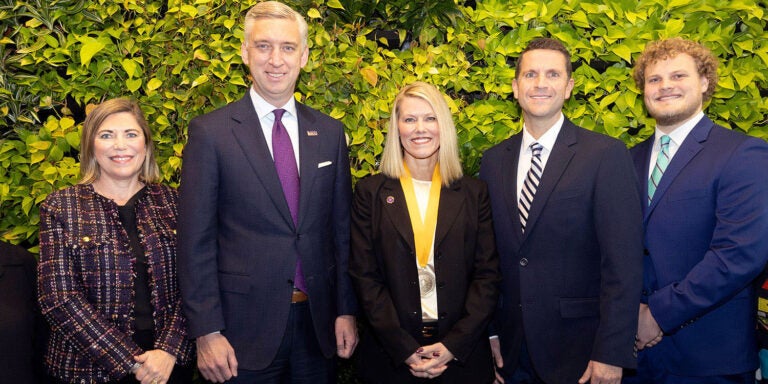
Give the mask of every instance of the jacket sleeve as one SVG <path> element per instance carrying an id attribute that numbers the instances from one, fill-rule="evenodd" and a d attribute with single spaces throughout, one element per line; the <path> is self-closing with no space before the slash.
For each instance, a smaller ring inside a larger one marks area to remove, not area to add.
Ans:
<path id="1" fill-rule="evenodd" d="M 351 278 L 360 298 L 360 304 L 378 339 L 394 362 L 403 362 L 419 348 L 420 344 L 407 332 L 401 327 L 396 308 L 390 295 L 386 280 L 374 249 L 374 206 L 376 202 L 376 189 L 369 179 L 359 182 L 353 198 L 352 213 L 350 271 Z"/>
<path id="2" fill-rule="evenodd" d="M 637 325 L 637 314 L 642 288 L 642 220 L 641 204 L 632 160 L 624 144 L 617 141 L 607 148 L 599 160 L 593 200 L 593 213 L 595 229 L 600 251 L 600 321 L 595 337 L 591 360 L 622 367 L 633 368 L 636 364 L 633 349 Z"/>
<path id="3" fill-rule="evenodd" d="M 40 233 L 40 262 L 38 266 L 38 298 L 42 312 L 51 326 L 52 332 L 68 335 L 69 339 L 81 353 L 87 354 L 94 363 L 104 368 L 112 378 L 119 379 L 127 375 L 134 362 L 133 356 L 144 353 L 130 338 L 108 322 L 93 306 L 84 295 L 85 289 L 80 282 L 73 267 L 73 261 L 65 243 L 65 223 L 69 220 L 78 220 L 73 217 L 66 217 L 56 201 L 46 200 L 40 207 L 41 228 Z"/>
<path id="4" fill-rule="evenodd" d="M 654 318 L 665 332 L 672 333 L 689 323 L 706 314 L 745 288 L 763 271 L 768 255 L 768 242 L 766 238 L 768 231 L 768 179 L 763 172 L 768 166 L 768 144 L 759 139 L 747 139 L 733 152 L 717 182 L 714 212 L 716 221 L 709 248 L 698 263 L 691 269 L 683 279 L 658 289 L 649 296 L 648 303 Z"/>
<path id="5" fill-rule="evenodd" d="M 355 295 L 349 273 L 350 239 L 350 204 L 352 191 L 348 149 L 347 149 L 343 126 L 341 126 L 339 136 L 337 163 L 333 197 L 333 211 L 334 234 L 337 280 L 337 316 L 344 315 L 356 315 L 358 309 Z"/>
<path id="6" fill-rule="evenodd" d="M 225 329 L 225 324 L 221 301 L 218 275 L 217 220 L 219 167 L 216 149 L 213 144 L 212 133 L 200 124 L 200 119 L 196 118 L 191 121 L 188 131 L 188 141 L 184 149 L 184 161 L 179 192 L 178 249 L 177 264 L 184 311 L 189 323 L 189 336 L 194 338 Z"/>
<path id="7" fill-rule="evenodd" d="M 474 204 L 478 209 L 477 216 L 478 220 L 471 281 L 464 304 L 464 316 L 456 322 L 444 338 L 442 342 L 455 358 L 462 362 L 466 361 L 476 346 L 477 342 L 487 342 L 486 338 L 487 328 L 497 305 L 500 279 L 498 254 L 496 250 L 489 195 L 484 182 L 477 196 L 472 197 L 478 202 Z"/>

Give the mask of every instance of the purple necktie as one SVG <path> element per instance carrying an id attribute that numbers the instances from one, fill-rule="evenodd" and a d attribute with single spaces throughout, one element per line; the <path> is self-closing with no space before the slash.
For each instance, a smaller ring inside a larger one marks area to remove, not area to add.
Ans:
<path id="1" fill-rule="evenodd" d="M 275 119 L 272 130 L 272 147 L 274 162 L 291 215 L 294 225 L 298 226 L 298 219 L 300 188 L 299 174 L 292 144 L 286 129 L 281 120 L 283 115 L 286 111 L 283 109 L 275 109 L 274 112 Z M 297 261 L 294 280 L 294 286 L 300 290 L 306 293 L 306 287 L 302 271 L 301 263 L 297 254 Z"/>

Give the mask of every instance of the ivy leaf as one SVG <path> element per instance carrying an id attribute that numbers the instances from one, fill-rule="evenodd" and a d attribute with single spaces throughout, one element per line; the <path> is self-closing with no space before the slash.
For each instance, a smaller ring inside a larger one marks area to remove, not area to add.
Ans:
<path id="1" fill-rule="evenodd" d="M 363 77 L 371 86 L 375 87 L 378 82 L 378 76 L 376 70 L 370 67 L 367 67 L 360 69 L 360 73 Z"/>
<path id="2" fill-rule="evenodd" d="M 160 87 L 163 83 L 162 81 L 156 78 L 153 78 L 149 80 L 147 84 L 147 88 L 150 92 L 151 91 L 155 90 Z"/>
<path id="3" fill-rule="evenodd" d="M 142 80 L 139 78 L 135 79 L 127 79 L 125 82 L 127 89 L 131 92 L 135 92 L 140 88 L 142 84 Z"/>
<path id="4" fill-rule="evenodd" d="M 136 61 L 132 59 L 126 58 L 121 61 L 122 66 L 130 78 L 136 77 L 136 70 L 138 65 L 137 65 Z"/>
<path id="5" fill-rule="evenodd" d="M 73 148 L 79 148 L 80 140 L 80 134 L 77 132 L 67 132 L 69 133 L 65 134 L 65 139 L 68 144 Z"/>
<path id="6" fill-rule="evenodd" d="M 322 18 L 322 17 L 319 11 L 315 8 L 311 8 L 307 13 L 307 16 L 311 19 L 318 19 Z"/>
<path id="7" fill-rule="evenodd" d="M 329 0 L 326 5 L 331 8 L 344 10 L 345 9 L 339 0 Z"/>
<path id="8" fill-rule="evenodd" d="M 59 125 L 62 130 L 66 130 L 74 126 L 75 122 L 73 118 L 69 117 L 64 117 L 59 121 Z"/>
<path id="9" fill-rule="evenodd" d="M 191 86 L 193 88 L 202 84 L 207 83 L 209 79 L 207 75 L 203 74 L 203 75 L 198 76 L 193 82 Z"/>
<path id="10" fill-rule="evenodd" d="M 93 56 L 103 49 L 104 49 L 106 45 L 100 41 L 90 37 L 85 37 L 81 38 L 83 45 L 80 51 L 80 61 L 82 66 L 88 66 Z"/>
<path id="11" fill-rule="evenodd" d="M 630 48 L 623 44 L 622 44 L 613 48 L 613 52 L 618 56 L 629 63 L 631 63 L 631 52 Z"/>

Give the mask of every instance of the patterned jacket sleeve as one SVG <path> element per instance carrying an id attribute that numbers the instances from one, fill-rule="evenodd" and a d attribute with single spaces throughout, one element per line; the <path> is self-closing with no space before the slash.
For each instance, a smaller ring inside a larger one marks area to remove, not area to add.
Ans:
<path id="1" fill-rule="evenodd" d="M 160 205 L 171 208 L 173 212 L 172 217 L 151 217 L 150 220 L 158 219 L 164 222 L 156 224 L 171 229 L 172 240 L 169 244 L 160 243 L 161 247 L 170 247 L 158 253 L 157 257 L 162 257 L 160 263 L 163 272 L 160 281 L 156 281 L 154 286 L 156 291 L 155 297 L 163 297 L 166 302 L 157 304 L 163 305 L 162 320 L 157 322 L 164 324 L 158 331 L 158 335 L 155 342 L 155 347 L 167 352 L 176 357 L 176 364 L 186 364 L 191 361 L 192 344 L 187 337 L 187 321 L 182 312 L 181 297 L 179 287 L 176 260 L 176 249 L 177 242 L 176 238 L 177 198 L 177 191 L 169 187 L 162 186 L 164 189 L 162 195 L 164 201 L 156 202 Z"/>
<path id="2" fill-rule="evenodd" d="M 52 331 L 67 335 L 80 353 L 87 354 L 94 363 L 104 368 L 114 379 L 119 379 L 127 375 L 134 362 L 133 356 L 142 353 L 141 349 L 126 335 L 110 324 L 86 299 L 85 288 L 80 284 L 73 267 L 73 261 L 66 245 L 65 230 L 67 223 L 77 220 L 73 211 L 65 209 L 63 202 L 55 193 L 40 206 L 40 262 L 38 266 L 38 296 L 41 310 L 50 325 Z M 67 351 L 54 351 L 54 353 L 65 354 Z"/>

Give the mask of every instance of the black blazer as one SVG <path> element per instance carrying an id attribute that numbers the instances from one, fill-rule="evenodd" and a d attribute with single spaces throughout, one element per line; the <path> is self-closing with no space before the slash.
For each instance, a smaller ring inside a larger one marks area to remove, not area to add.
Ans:
<path id="1" fill-rule="evenodd" d="M 504 359 L 504 370 L 508 375 L 516 369 L 523 336 L 527 342 L 528 350 L 537 373 L 548 383 L 575 383 L 585 371 L 589 360 L 624 367 L 636 367 L 633 347 L 636 330 L 642 278 L 642 213 L 632 160 L 624 144 L 618 140 L 578 127 L 566 119 L 557 138 L 547 163 L 530 211 L 525 233 L 522 233 L 517 204 L 517 172 L 522 133 L 516 135 L 485 152 L 479 176 L 488 183 L 503 279 L 496 325 Z"/>
<path id="2" fill-rule="evenodd" d="M 247 93 L 243 99 L 192 120 L 189 127 L 189 139 L 185 147 L 180 192 L 178 268 L 184 308 L 189 321 L 189 335 L 194 338 L 220 329 L 233 347 L 241 369 L 256 370 L 265 368 L 274 358 L 286 328 L 290 308 L 297 254 L 301 259 L 314 327 L 322 353 L 328 358 L 336 353 L 335 322 L 337 316 L 356 313 L 356 302 L 347 271 L 349 250 L 349 215 L 351 196 L 350 168 L 343 126 L 339 121 L 297 102 L 300 163 L 300 201 L 298 225 L 294 226 L 275 167 L 250 97 Z"/>
<path id="3" fill-rule="evenodd" d="M 10 383 L 27 384 L 41 382 L 43 372 L 42 370 L 41 357 L 47 332 L 44 323 L 38 309 L 36 295 L 36 258 L 21 247 L 2 242 L 0 242 L 0 383 Z"/>
<path id="4" fill-rule="evenodd" d="M 353 202 L 352 225 L 352 251 L 350 261 L 350 273 L 372 333 L 363 335 L 357 354 L 366 366 L 362 376 L 370 381 L 387 382 L 394 376 L 406 381 L 415 378 L 409 374 L 404 361 L 421 346 L 417 340 L 422 326 L 420 295 L 417 273 L 413 233 L 404 195 L 399 181 L 380 174 L 365 178 L 357 184 Z M 497 300 L 499 276 L 497 255 L 494 242 L 489 199 L 485 183 L 465 177 L 441 190 L 435 241 L 435 271 L 437 280 L 438 320 L 438 337 L 456 359 L 442 375 L 443 383 L 481 383 L 494 380 L 486 329 Z"/>

